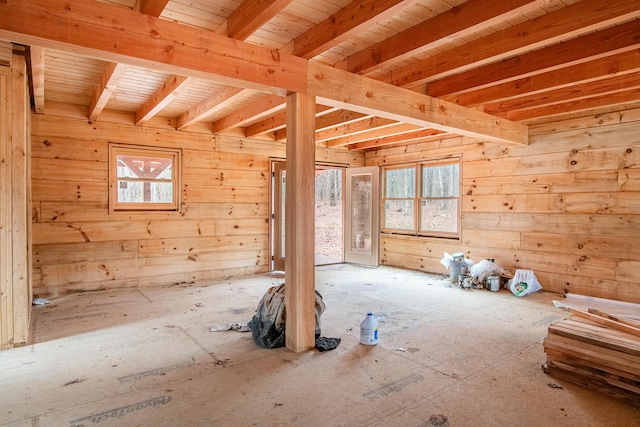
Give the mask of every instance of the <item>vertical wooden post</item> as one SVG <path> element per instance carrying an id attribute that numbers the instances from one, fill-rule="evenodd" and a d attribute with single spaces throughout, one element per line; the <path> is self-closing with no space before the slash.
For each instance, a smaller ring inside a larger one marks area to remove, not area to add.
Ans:
<path id="1" fill-rule="evenodd" d="M 8 348 L 18 345 L 23 345 L 27 343 L 31 310 L 31 223 L 30 190 L 30 110 L 26 80 L 26 62 L 24 56 L 14 54 L 9 67 L 0 64 L 0 348 Z"/>
<path id="2" fill-rule="evenodd" d="M 12 235 L 12 242 L 13 260 L 12 275 L 14 318 L 14 345 L 27 344 L 31 310 L 31 219 L 30 188 L 31 184 L 30 161 L 30 115 L 31 111 L 28 92 L 26 59 L 24 55 L 14 54 L 12 58 L 12 88 L 11 152 Z"/>
<path id="3" fill-rule="evenodd" d="M 296 353 L 312 349 L 315 345 L 315 210 L 315 96 L 298 93 L 292 93 L 287 96 L 286 189 L 285 226 L 285 265 L 286 347 Z"/>

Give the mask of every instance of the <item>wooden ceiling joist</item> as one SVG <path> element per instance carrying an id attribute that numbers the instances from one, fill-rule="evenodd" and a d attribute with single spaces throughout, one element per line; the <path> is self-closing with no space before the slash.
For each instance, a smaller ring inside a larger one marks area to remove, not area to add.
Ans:
<path id="1" fill-rule="evenodd" d="M 522 124 L 500 119 L 482 112 L 467 108 L 368 78 L 316 63 L 309 63 L 309 92 L 315 95 L 320 103 L 372 115 L 409 123 L 423 128 L 427 127 L 468 136 L 484 138 L 494 141 L 524 144 L 528 144 L 528 128 Z"/>
<path id="2" fill-rule="evenodd" d="M 428 86 L 428 93 L 432 96 L 440 96 L 448 94 L 455 94 L 476 88 L 480 88 L 548 71 L 555 71 L 561 66 L 584 63 L 602 58 L 615 54 L 640 48 L 640 40 L 638 33 L 640 26 L 639 21 L 634 20 L 629 22 L 595 32 L 558 44 L 526 53 L 497 63 L 491 64 L 432 82 Z"/>
<path id="3" fill-rule="evenodd" d="M 444 96 L 442 99 L 469 107 L 480 105 L 493 102 L 498 102 L 526 95 L 532 95 L 553 89 L 557 89 L 576 84 L 602 80 L 615 76 L 623 75 L 628 73 L 640 71 L 640 50 L 632 50 L 560 69 L 534 75 L 472 91 L 450 96 Z"/>
<path id="4" fill-rule="evenodd" d="M 293 51 L 294 55 L 309 59 L 336 46 L 349 38 L 370 28 L 378 21 L 383 21 L 418 0 L 364 0 L 352 2 L 336 13 L 295 39 Z"/>
<path id="5" fill-rule="evenodd" d="M 614 93 L 595 96 L 563 103 L 553 104 L 521 111 L 508 112 L 507 117 L 512 120 L 526 120 L 534 118 L 538 120 L 548 116 L 558 116 L 564 114 L 586 111 L 602 108 L 602 105 L 610 104 L 623 105 L 627 104 L 633 108 L 637 108 L 640 97 L 640 89 L 634 88 L 635 89 L 625 90 Z"/>
<path id="6" fill-rule="evenodd" d="M 406 87 L 415 87 L 425 83 L 440 79 L 449 74 L 462 72 L 535 49 L 608 27 L 616 23 L 624 22 L 640 15 L 636 0 L 615 0 L 604 2 L 597 0 L 584 0 L 577 3 L 462 45 L 392 71 L 384 80 L 395 85 Z M 438 96 L 435 92 L 429 91 L 430 96 Z"/>
<path id="7" fill-rule="evenodd" d="M 640 88 L 640 72 L 636 72 L 618 76 L 603 80 L 578 84 L 544 92 L 540 94 L 520 97 L 492 104 L 486 104 L 483 111 L 497 116 L 506 117 L 506 112 L 511 112 L 524 110 L 574 101 L 600 95 L 613 94 L 619 92 Z"/>
<path id="8" fill-rule="evenodd" d="M 179 96 L 181 90 L 190 85 L 195 79 L 182 76 L 172 75 L 142 106 L 136 111 L 135 120 L 136 125 L 142 125 L 160 112 L 164 108 L 172 102 L 175 98 Z"/>
<path id="9" fill-rule="evenodd" d="M 304 92 L 306 88 L 306 60 L 282 53 L 276 50 L 234 40 L 213 32 L 143 15 L 129 9 L 89 0 L 70 0 L 63 2 L 52 0 L 23 0 L 0 2 L 0 37 L 26 44 L 35 44 L 61 50 L 69 50 L 102 60 L 159 70 L 174 74 L 205 78 L 223 84 L 285 94 L 287 90 L 295 92 Z"/>
<path id="10" fill-rule="evenodd" d="M 112 62 L 107 64 L 105 71 L 101 79 L 100 85 L 96 89 L 89 108 L 89 119 L 95 122 L 105 107 L 115 90 L 119 82 L 126 72 L 128 66 L 118 63 Z"/>
<path id="11" fill-rule="evenodd" d="M 184 113 L 178 118 L 176 126 L 177 130 L 181 130 L 195 123 L 212 114 L 216 111 L 222 108 L 229 103 L 233 102 L 238 95 L 244 91 L 244 88 L 230 87 L 226 87 L 202 101 L 192 108 Z"/>
<path id="12" fill-rule="evenodd" d="M 66 50 L 109 61 L 161 70 L 173 74 L 204 78 L 239 88 L 253 88 L 270 93 L 283 94 L 287 91 L 306 93 L 317 97 L 318 103 L 441 130 L 503 142 L 528 143 L 527 127 L 414 92 L 313 62 L 268 48 L 230 39 L 213 32 L 143 15 L 129 9 L 89 0 L 69 0 L 62 2 L 51 0 L 0 1 L 0 37 L 26 44 L 39 43 L 43 46 Z M 182 128 L 204 114 L 201 107 L 178 118 L 178 127 Z"/>
<path id="13" fill-rule="evenodd" d="M 361 113 L 340 109 L 316 118 L 316 132 L 321 131 L 340 125 L 347 125 L 369 117 Z"/>
<path id="14" fill-rule="evenodd" d="M 363 116 L 363 119 L 351 122 L 352 123 L 344 124 L 316 132 L 316 141 L 321 142 L 334 139 L 348 135 L 356 135 L 374 129 L 378 129 L 396 125 L 398 122 L 394 120 L 378 117 Z"/>
<path id="15" fill-rule="evenodd" d="M 150 15 L 155 17 L 159 17 L 162 13 L 169 2 L 169 0 L 140 0 L 140 12 L 144 14 Z"/>
<path id="16" fill-rule="evenodd" d="M 393 124 L 382 126 L 378 128 L 373 128 L 367 131 L 347 135 L 323 142 L 322 145 L 330 148 L 352 146 L 358 143 L 361 143 L 378 139 L 385 137 L 401 135 L 413 132 L 420 130 L 420 127 L 410 124 L 398 122 L 394 122 Z"/>
<path id="17" fill-rule="evenodd" d="M 407 57 L 427 50 L 435 43 L 443 39 L 468 36 L 478 30 L 487 28 L 505 19 L 505 15 L 510 16 L 516 15 L 526 6 L 532 3 L 541 3 L 545 0 L 470 0 L 464 3 L 384 40 L 370 47 L 364 49 L 350 56 L 337 67 L 356 73 L 366 73 L 391 61 L 403 60 Z"/>
<path id="18" fill-rule="evenodd" d="M 439 138 L 448 135 L 444 132 L 433 129 L 424 129 L 397 135 L 387 136 L 367 141 L 358 142 L 347 146 L 348 149 L 357 150 L 385 147 L 400 144 L 413 144 L 426 141 L 435 136 Z"/>
<path id="19" fill-rule="evenodd" d="M 273 95 L 268 95 L 260 100 L 253 103 L 248 108 L 243 108 L 232 113 L 213 123 L 213 129 L 214 133 L 222 132 L 232 128 L 245 126 L 251 122 L 270 116 L 286 109 L 286 98 L 281 96 Z M 255 135 L 264 132 L 258 132 Z M 245 135 L 248 136 L 254 136 L 252 135 Z"/>
<path id="20" fill-rule="evenodd" d="M 240 40 L 244 40 L 270 20 L 291 3 L 292 0 L 245 0 L 227 19 L 227 36 L 233 38 Z"/>

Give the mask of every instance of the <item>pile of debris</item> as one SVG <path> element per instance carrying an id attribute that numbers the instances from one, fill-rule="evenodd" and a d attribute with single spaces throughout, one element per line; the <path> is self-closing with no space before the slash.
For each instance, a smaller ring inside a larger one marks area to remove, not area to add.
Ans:
<path id="1" fill-rule="evenodd" d="M 446 252 L 440 262 L 443 265 L 449 270 L 449 278 L 451 282 L 456 284 L 463 289 L 486 289 L 496 292 L 502 287 L 508 288 L 516 296 L 520 297 L 541 290 L 541 286 L 532 270 L 519 269 L 513 274 L 495 262 L 495 259 L 484 259 L 476 263 L 469 259 L 464 257 L 463 252 L 458 252 L 451 255 Z"/>

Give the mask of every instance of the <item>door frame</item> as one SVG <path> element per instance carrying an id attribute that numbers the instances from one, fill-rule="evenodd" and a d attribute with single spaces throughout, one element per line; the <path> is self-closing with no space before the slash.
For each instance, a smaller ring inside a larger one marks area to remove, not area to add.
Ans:
<path id="1" fill-rule="evenodd" d="M 269 184 L 269 261 L 270 271 L 284 271 L 284 257 L 280 257 L 280 253 L 285 249 L 279 250 L 276 246 L 276 234 L 281 232 L 281 226 L 277 220 L 276 209 L 280 209 L 277 202 L 276 195 L 276 186 L 280 184 L 276 182 L 277 175 L 276 168 L 278 164 L 285 170 L 286 159 L 282 158 L 272 157 L 270 159 L 269 168 L 271 176 Z M 343 249 L 344 247 L 345 219 L 345 190 L 344 186 L 346 181 L 346 170 L 350 169 L 350 165 L 346 163 L 322 162 L 316 162 L 316 168 L 330 168 L 343 170 L 342 179 L 342 212 L 343 216 L 342 221 L 342 231 Z M 344 249 L 341 262 L 344 262 Z M 283 211 L 280 215 L 284 215 Z"/>
<path id="2" fill-rule="evenodd" d="M 346 170 L 345 181 L 343 185 L 343 189 L 345 208 L 345 229 L 343 234 L 344 254 L 344 262 L 377 267 L 379 263 L 380 227 L 380 168 L 377 166 L 350 168 Z M 351 181 L 353 177 L 367 175 L 371 176 L 370 224 L 370 246 L 368 252 L 365 245 L 362 247 L 366 250 L 359 250 L 360 243 L 364 244 L 363 236 L 359 236 L 355 233 L 353 228 L 354 204 Z"/>

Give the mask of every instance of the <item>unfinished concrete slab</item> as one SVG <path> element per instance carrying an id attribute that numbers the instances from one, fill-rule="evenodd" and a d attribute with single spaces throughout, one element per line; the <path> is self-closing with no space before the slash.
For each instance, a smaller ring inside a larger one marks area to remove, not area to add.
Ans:
<path id="1" fill-rule="evenodd" d="M 250 334 L 233 331 L 211 332 L 211 326 L 249 322 L 265 290 L 284 281 L 282 277 L 266 274 L 226 280 L 70 295 L 52 300 L 52 304 L 34 308 L 33 344 L 0 352 L 0 425 L 7 426 L 369 426 L 638 426 L 640 410 L 596 392 L 548 376 L 540 369 L 546 358 L 542 344 L 549 324 L 568 315 L 551 304 L 559 295 L 542 292 L 518 298 L 503 288 L 500 292 L 461 289 L 440 276 L 388 267 L 370 268 L 347 265 L 322 266 L 316 269 L 316 286 L 326 305 L 321 324 L 323 336 L 343 339 L 335 351 L 294 353 L 286 349 L 265 350 L 256 346 Z M 380 325 L 379 343 L 374 347 L 359 344 L 359 324 L 370 310 L 376 314 Z"/>

